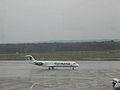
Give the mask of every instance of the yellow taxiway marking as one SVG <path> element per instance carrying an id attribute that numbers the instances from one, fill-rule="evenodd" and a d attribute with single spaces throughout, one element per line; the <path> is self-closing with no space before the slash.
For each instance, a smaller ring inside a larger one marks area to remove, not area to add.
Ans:
<path id="1" fill-rule="evenodd" d="M 36 84 L 40 84 L 36 82 L 37 83 L 32 84 L 32 86 L 27 90 L 32 90 L 32 89 Z"/>
<path id="2" fill-rule="evenodd" d="M 35 85 L 40 85 L 40 82 L 38 81 L 34 82 L 28 89 L 28 90 L 32 90 Z M 51 80 L 50 79 L 50 81 L 51 81 Z"/>

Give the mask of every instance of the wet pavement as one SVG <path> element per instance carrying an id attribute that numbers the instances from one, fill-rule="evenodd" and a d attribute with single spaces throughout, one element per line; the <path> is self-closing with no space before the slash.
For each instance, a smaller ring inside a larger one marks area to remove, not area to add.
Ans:
<path id="1" fill-rule="evenodd" d="M 27 62 L 23 61 L 0 61 L 0 90 L 114 90 L 111 83 L 112 78 L 120 78 L 120 70 L 119 65 L 120 67 L 120 61 L 77 61 L 78 64 L 79 62 L 79 67 L 74 70 L 73 70 L 69 68 L 55 68 L 55 70 L 49 70 L 47 69 L 49 68 L 36 66 Z"/>

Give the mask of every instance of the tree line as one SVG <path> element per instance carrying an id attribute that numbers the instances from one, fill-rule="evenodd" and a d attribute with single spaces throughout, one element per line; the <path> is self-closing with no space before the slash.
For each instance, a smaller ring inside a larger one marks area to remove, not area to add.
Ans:
<path id="1" fill-rule="evenodd" d="M 46 52 L 50 52 L 65 51 L 105 51 L 116 50 L 120 50 L 120 41 L 116 41 L 110 40 L 112 41 L 100 41 L 96 42 L 98 41 L 88 42 L 68 42 L 64 43 L 60 42 L 46 43 L 24 43 L 18 44 L 20 43 L 12 44 L 0 44 L 0 53 L 35 53 Z"/>

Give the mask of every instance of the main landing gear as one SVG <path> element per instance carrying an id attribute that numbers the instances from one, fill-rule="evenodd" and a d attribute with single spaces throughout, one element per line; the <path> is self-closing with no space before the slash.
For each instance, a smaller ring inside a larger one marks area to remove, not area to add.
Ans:
<path id="1" fill-rule="evenodd" d="M 54 69 L 53 65 L 52 67 L 47 68 L 50 70 L 52 69 L 53 71 Z"/>
<path id="2" fill-rule="evenodd" d="M 72 67 L 72 70 L 74 70 L 74 67 Z"/>

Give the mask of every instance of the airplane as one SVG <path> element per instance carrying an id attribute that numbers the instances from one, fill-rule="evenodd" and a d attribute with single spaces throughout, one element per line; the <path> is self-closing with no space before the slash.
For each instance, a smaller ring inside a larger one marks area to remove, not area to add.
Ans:
<path id="1" fill-rule="evenodd" d="M 56 67 L 69 67 L 73 69 L 73 70 L 80 65 L 75 62 L 71 61 L 39 61 L 35 59 L 32 55 L 27 55 L 24 57 L 26 57 L 30 60 L 32 60 L 32 63 L 39 66 L 48 67 L 49 70 L 53 69 L 52 70 Z"/>

